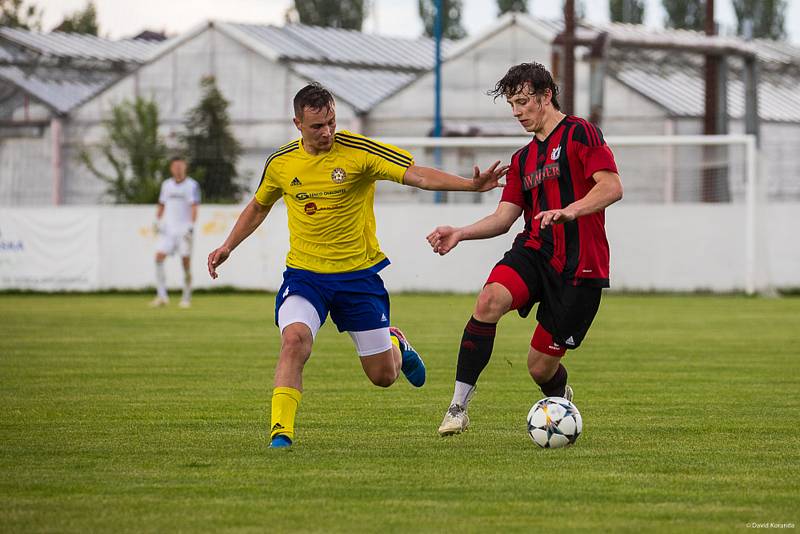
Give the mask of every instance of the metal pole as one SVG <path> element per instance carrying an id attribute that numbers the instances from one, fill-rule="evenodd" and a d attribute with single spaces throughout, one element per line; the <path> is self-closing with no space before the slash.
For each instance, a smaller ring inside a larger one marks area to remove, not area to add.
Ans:
<path id="1" fill-rule="evenodd" d="M 748 136 L 748 142 L 746 146 L 747 162 L 746 190 L 745 199 L 746 204 L 745 229 L 745 245 L 746 271 L 745 290 L 748 295 L 755 295 L 757 284 L 757 257 L 756 252 L 759 233 L 756 226 L 760 221 L 757 217 L 758 201 L 758 182 L 759 172 L 758 149 L 760 145 L 760 121 L 758 111 L 758 61 L 756 55 L 745 58 L 744 80 L 745 90 L 745 132 Z M 753 20 L 745 20 L 744 27 L 745 39 L 751 42 L 753 35 Z"/>
<path id="2" fill-rule="evenodd" d="M 575 38 L 575 19 L 574 0 L 566 0 L 564 4 L 564 19 L 565 23 L 564 32 L 564 52 L 563 101 L 564 113 L 569 114 L 574 114 L 574 101 L 575 67 L 574 46 Z"/>
<path id="3" fill-rule="evenodd" d="M 718 57 L 711 54 L 706 54 L 705 59 L 705 109 L 704 134 L 716 134 L 717 116 L 718 111 L 717 107 L 718 85 Z M 714 0 L 707 0 L 705 4 L 706 5 L 704 26 L 706 36 L 715 36 L 716 32 L 714 17 Z"/>
<path id="4" fill-rule="evenodd" d="M 745 90 L 745 133 L 755 135 L 757 146 L 760 146 L 760 121 L 758 111 L 758 80 L 759 76 L 757 56 L 745 58 L 744 80 Z M 752 18 L 744 21 L 744 26 L 745 40 L 752 41 L 753 23 Z"/>
<path id="5" fill-rule="evenodd" d="M 746 202 L 745 229 L 745 288 L 746 294 L 751 295 L 756 293 L 756 229 L 757 191 L 757 138 L 753 135 L 748 135 L 746 146 L 747 167 L 746 172 Z"/>
<path id="6" fill-rule="evenodd" d="M 720 133 L 716 131 L 718 110 L 718 57 L 709 53 L 705 55 L 705 91 L 704 134 L 710 135 Z M 703 202 L 714 202 L 719 201 L 717 182 L 717 174 L 719 170 L 714 164 L 703 169 L 701 192 L 701 198 Z M 704 29 L 707 36 L 715 36 L 714 5 L 714 0 L 706 0 L 705 5 L 705 14 Z M 715 149 L 709 147 L 703 151 L 703 160 L 707 162 L 716 160 L 717 155 Z"/>
<path id="7" fill-rule="evenodd" d="M 52 182 L 52 203 L 56 206 L 61 205 L 63 201 L 63 172 L 62 149 L 63 132 L 62 131 L 62 119 L 53 116 L 50 123 L 51 131 L 51 164 L 53 181 Z"/>
<path id="8" fill-rule="evenodd" d="M 434 25 L 435 51 L 435 91 L 434 118 L 433 137 L 440 138 L 442 133 L 441 100 L 441 52 L 443 4 L 443 0 L 436 0 L 436 11 Z M 434 160 L 436 168 L 442 168 L 442 156 L 440 147 L 434 148 Z M 446 193 L 438 190 L 434 195 L 434 203 L 442 203 L 446 201 Z"/>

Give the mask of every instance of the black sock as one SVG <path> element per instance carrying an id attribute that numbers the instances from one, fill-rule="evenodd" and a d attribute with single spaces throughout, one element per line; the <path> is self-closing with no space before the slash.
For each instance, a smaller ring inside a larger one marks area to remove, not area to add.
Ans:
<path id="1" fill-rule="evenodd" d="M 539 385 L 541 390 L 546 397 L 556 396 L 559 397 L 563 397 L 565 393 L 565 388 L 567 381 L 568 374 L 566 368 L 560 363 L 559 366 L 552 378 L 546 382 Z"/>
<path id="2" fill-rule="evenodd" d="M 472 316 L 465 328 L 460 347 L 455 380 L 472 385 L 475 385 L 480 374 L 488 363 L 491 356 L 496 330 L 496 323 L 487 323 L 479 321 Z"/>

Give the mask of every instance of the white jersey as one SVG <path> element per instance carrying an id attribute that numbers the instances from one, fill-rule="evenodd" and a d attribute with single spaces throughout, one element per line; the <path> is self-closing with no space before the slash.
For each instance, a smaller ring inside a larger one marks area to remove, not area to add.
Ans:
<path id="1" fill-rule="evenodd" d="M 179 184 L 173 177 L 162 182 L 158 203 L 164 205 L 164 211 L 161 223 L 162 232 L 177 236 L 184 233 L 192 226 L 192 206 L 200 203 L 200 189 L 198 184 L 192 177 L 188 177 Z"/>

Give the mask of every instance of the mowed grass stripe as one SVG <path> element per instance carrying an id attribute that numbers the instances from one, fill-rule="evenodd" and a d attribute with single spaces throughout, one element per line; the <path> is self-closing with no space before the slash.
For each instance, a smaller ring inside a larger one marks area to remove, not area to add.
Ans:
<path id="1" fill-rule="evenodd" d="M 470 410 L 472 429 L 462 436 L 441 440 L 434 432 L 451 397 L 457 348 L 474 296 L 402 295 L 392 297 L 392 321 L 405 330 L 429 366 L 429 383 L 418 391 L 402 380 L 385 391 L 367 383 L 348 337 L 325 325 L 306 370 L 296 446 L 290 453 L 266 449 L 268 404 L 279 341 L 272 319 L 272 295 L 198 295 L 191 310 L 146 308 L 146 296 L 106 295 L 0 296 L 0 470 L 0 523 L 4 532 L 112 530 L 126 532 L 181 530 L 342 532 L 547 531 L 731 531 L 753 522 L 798 523 L 800 387 L 800 299 L 687 296 L 607 296 L 584 346 L 564 359 L 585 421 L 585 431 L 575 447 L 554 451 L 538 450 L 524 432 L 524 416 L 539 394 L 527 375 L 525 359 L 533 323 L 510 315 L 501 321 L 495 351 Z"/>

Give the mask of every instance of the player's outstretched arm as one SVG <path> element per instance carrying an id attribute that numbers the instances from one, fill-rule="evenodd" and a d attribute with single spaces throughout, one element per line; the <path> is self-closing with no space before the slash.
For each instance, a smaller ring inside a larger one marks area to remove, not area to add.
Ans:
<path id="1" fill-rule="evenodd" d="M 219 276 L 215 269 L 226 260 L 234 249 L 258 227 L 264 220 L 268 214 L 272 206 L 265 206 L 252 199 L 239 216 L 234 226 L 229 235 L 223 244 L 208 255 L 208 272 L 212 279 L 216 279 Z"/>
<path id="2" fill-rule="evenodd" d="M 521 214 L 523 209 L 515 204 L 508 202 L 500 202 L 496 211 L 492 214 L 470 225 L 458 228 L 447 226 L 439 226 L 426 237 L 434 252 L 444 256 L 461 241 L 490 238 L 506 233 Z"/>
<path id="3" fill-rule="evenodd" d="M 552 224 L 562 224 L 574 220 L 578 217 L 600 211 L 622 198 L 623 188 L 619 174 L 605 170 L 596 172 L 592 176 L 596 183 L 592 189 L 582 198 L 561 209 L 542 211 L 533 218 L 540 221 L 540 227 L 544 228 Z"/>
<path id="4" fill-rule="evenodd" d="M 508 173 L 509 165 L 501 165 L 499 160 L 484 171 L 475 166 L 473 170 L 473 177 L 469 180 L 434 168 L 412 165 L 408 167 L 403 178 L 403 184 L 426 190 L 437 191 L 462 191 L 485 192 L 503 185 L 498 181 Z"/>

